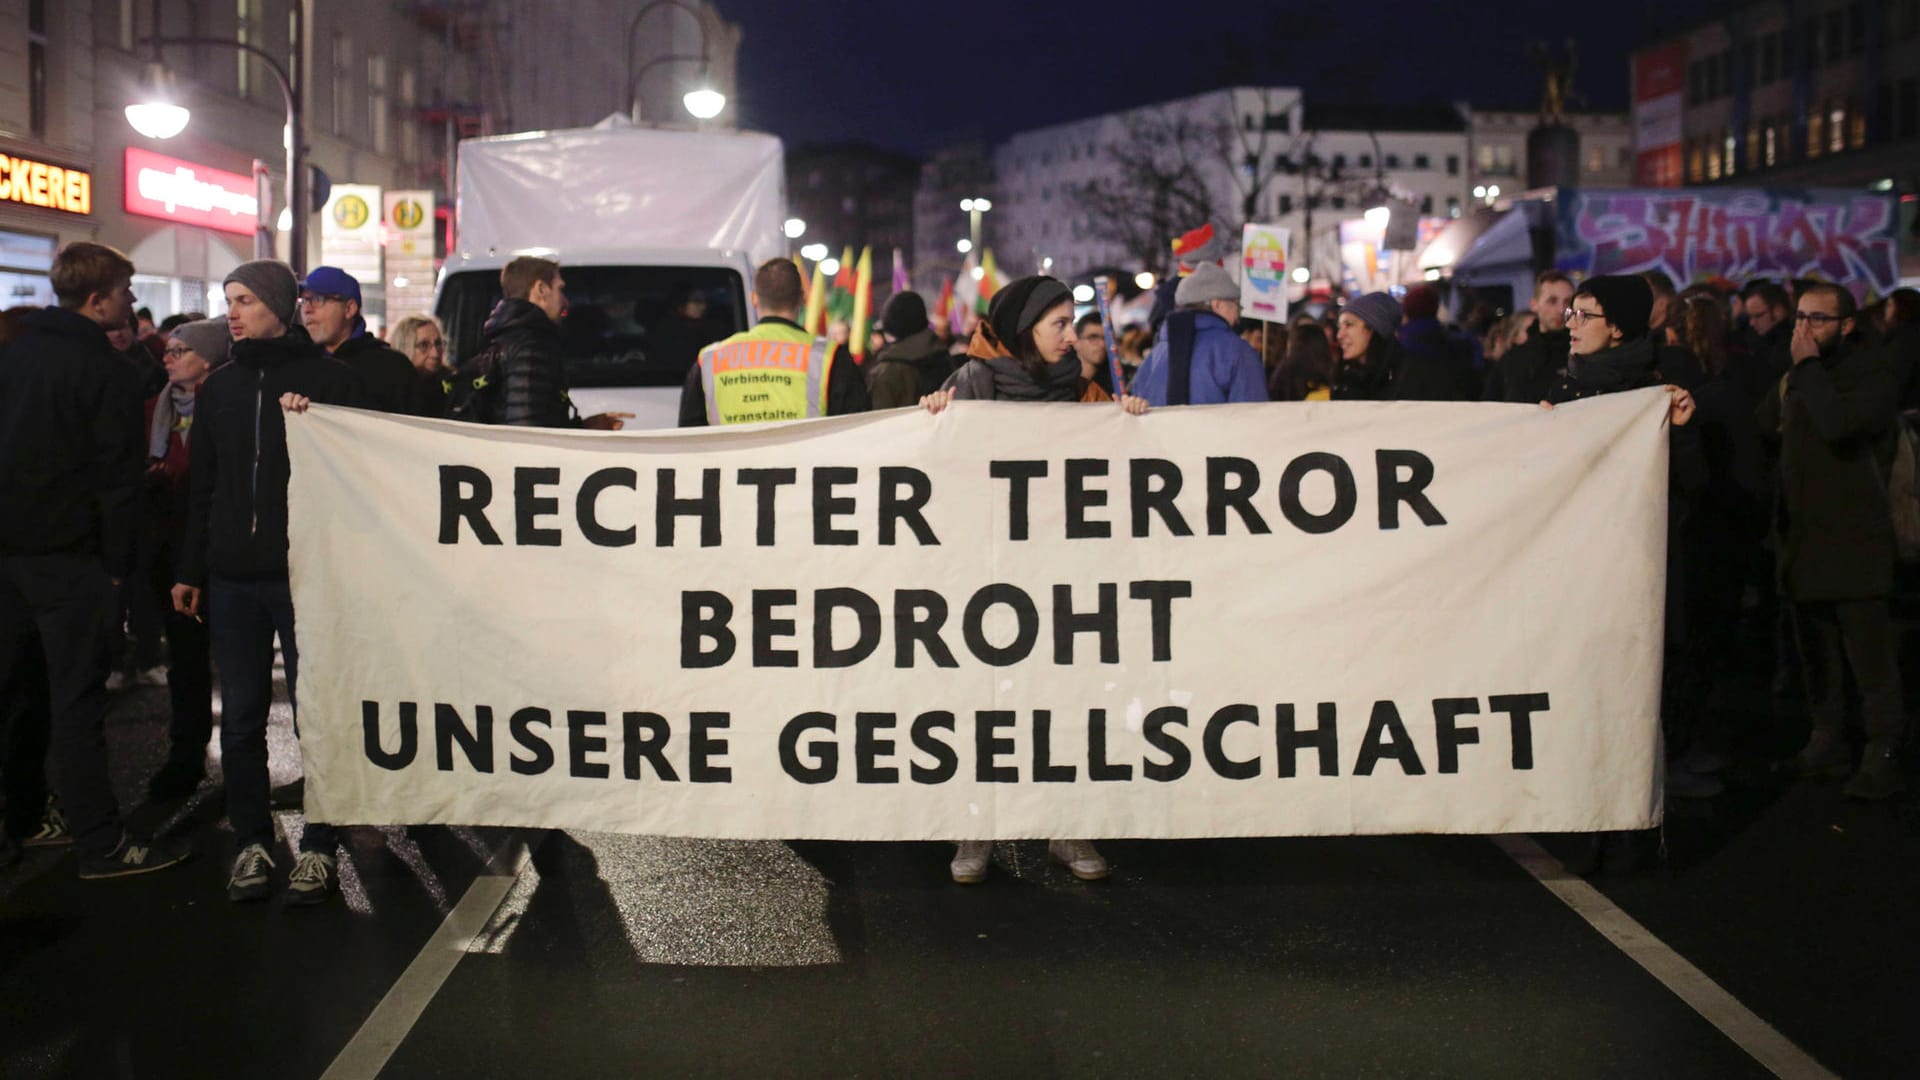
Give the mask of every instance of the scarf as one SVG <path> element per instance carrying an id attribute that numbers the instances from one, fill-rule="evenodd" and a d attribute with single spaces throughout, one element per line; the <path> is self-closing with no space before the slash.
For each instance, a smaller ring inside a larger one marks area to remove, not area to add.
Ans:
<path id="1" fill-rule="evenodd" d="M 1662 381 L 1656 367 L 1656 354 L 1649 339 L 1641 338 L 1590 355 L 1569 357 L 1566 376 L 1553 396 L 1553 401 L 1562 402 L 1656 385 Z"/>
<path id="2" fill-rule="evenodd" d="M 993 400 L 1024 401 L 1079 401 L 1082 393 L 1079 358 L 1072 350 L 1059 361 L 1036 369 L 1012 357 L 984 321 L 977 327 L 967 351 L 968 357 L 985 365 L 992 376 Z"/>
<path id="3" fill-rule="evenodd" d="M 171 437 L 177 430 L 184 444 L 189 436 L 198 388 L 185 388 L 170 383 L 156 399 L 149 430 L 149 458 L 165 459 L 170 449 Z"/>

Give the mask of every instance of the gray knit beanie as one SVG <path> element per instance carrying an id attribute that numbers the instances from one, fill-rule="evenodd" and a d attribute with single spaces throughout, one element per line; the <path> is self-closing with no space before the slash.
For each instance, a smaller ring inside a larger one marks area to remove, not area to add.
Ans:
<path id="1" fill-rule="evenodd" d="M 1364 295 L 1348 304 L 1345 309 L 1368 326 L 1376 336 L 1395 339 L 1402 319 L 1402 306 L 1387 292 L 1375 292 Z"/>
<path id="2" fill-rule="evenodd" d="M 248 289 L 278 317 L 283 324 L 290 328 L 296 325 L 295 310 L 298 293 L 297 281 L 290 267 L 276 260 L 254 260 L 239 265 L 226 276 L 222 284 L 239 283 Z"/>
<path id="3" fill-rule="evenodd" d="M 214 367 L 218 367 L 228 361 L 231 343 L 228 325 L 224 319 L 205 319 L 182 324 L 171 332 L 170 337 L 177 340 L 205 359 Z"/>

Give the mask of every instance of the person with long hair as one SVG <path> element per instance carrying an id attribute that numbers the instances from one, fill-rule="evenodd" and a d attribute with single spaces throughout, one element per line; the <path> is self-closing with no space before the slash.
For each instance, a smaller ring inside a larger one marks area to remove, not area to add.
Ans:
<path id="1" fill-rule="evenodd" d="M 455 369 L 448 361 L 445 334 L 438 321 L 430 315 L 416 314 L 401 319 L 393 327 L 391 337 L 392 349 L 407 357 L 412 365 L 416 376 L 409 412 L 418 416 L 439 417 L 444 414 L 447 384 Z"/>
<path id="2" fill-rule="evenodd" d="M 1334 367 L 1334 358 L 1323 331 L 1316 322 L 1295 323 L 1287 332 L 1285 353 L 1274 369 L 1268 388 L 1271 401 L 1282 402 L 1331 400 Z"/>
<path id="3" fill-rule="evenodd" d="M 1035 276 L 1016 280 L 994 294 L 987 317 L 978 324 L 968 348 L 968 360 L 939 391 L 921 398 L 921 406 L 934 415 L 958 400 L 1049 402 L 1111 401 L 1099 385 L 1086 377 L 1074 346 L 1073 303 L 1070 288 L 1053 277 Z M 1106 878 L 1109 865 L 1090 841 L 1054 839 L 1048 842 L 1048 855 L 1082 881 Z M 949 870 L 955 884 L 976 884 L 984 879 L 992 859 L 993 842 L 989 840 L 959 840 Z M 1149 406 L 1144 399 L 1123 394 L 1119 403 L 1129 415 L 1142 415 Z"/>
<path id="4" fill-rule="evenodd" d="M 1339 355 L 1334 374 L 1332 397 L 1337 400 L 1393 400 L 1403 352 L 1396 336 L 1402 319 L 1401 305 L 1385 292 L 1365 294 L 1352 302 L 1338 315 L 1336 337 Z"/>

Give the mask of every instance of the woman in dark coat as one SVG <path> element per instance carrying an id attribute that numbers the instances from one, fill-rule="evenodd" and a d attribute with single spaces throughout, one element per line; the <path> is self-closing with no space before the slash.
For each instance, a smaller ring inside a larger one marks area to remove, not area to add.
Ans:
<path id="1" fill-rule="evenodd" d="M 1070 289 L 1056 278 L 1037 276 L 1016 280 L 995 294 L 987 317 L 978 324 L 968 350 L 968 360 L 939 391 L 920 400 L 929 413 L 940 413 L 954 400 L 982 400 L 1052 402 L 1111 401 L 1104 391 L 1085 377 L 1074 347 L 1073 304 Z M 1084 881 L 1107 877 L 1108 863 L 1088 840 L 1050 840 L 1049 856 Z M 992 855 L 992 840 L 959 840 L 949 871 L 956 884 L 974 884 L 984 880 Z M 1119 402 L 1127 413 L 1138 416 L 1147 410 L 1146 400 L 1124 394 Z"/>

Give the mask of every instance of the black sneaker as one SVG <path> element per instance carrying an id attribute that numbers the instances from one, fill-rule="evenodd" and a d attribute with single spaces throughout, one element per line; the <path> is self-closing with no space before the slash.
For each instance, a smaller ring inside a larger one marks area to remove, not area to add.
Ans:
<path id="1" fill-rule="evenodd" d="M 1897 755 L 1888 749 L 1869 746 L 1863 757 L 1859 768 L 1843 787 L 1843 794 L 1850 798 L 1876 801 L 1890 798 L 1904 791 L 1906 786 Z"/>
<path id="2" fill-rule="evenodd" d="M 301 852 L 291 873 L 284 902 L 289 905 L 303 906 L 323 903 L 338 884 L 335 857 L 318 852 Z"/>
<path id="3" fill-rule="evenodd" d="M 195 792 L 204 778 L 204 768 L 197 763 L 169 760 L 150 780 L 147 791 L 149 801 L 163 802 L 186 798 Z"/>
<path id="4" fill-rule="evenodd" d="M 230 900 L 236 902 L 245 902 L 263 900 L 269 895 L 271 884 L 271 871 L 274 864 L 264 845 L 256 843 L 245 846 L 236 856 L 227 887 L 227 893 Z"/>
<path id="5" fill-rule="evenodd" d="M 35 832 L 23 838 L 22 847 L 33 848 L 69 845 L 72 841 L 70 829 L 58 805 L 56 797 L 49 796 L 44 817 Z"/>
<path id="6" fill-rule="evenodd" d="M 110 855 L 80 855 L 78 875 L 82 880 L 97 880 L 144 874 L 181 863 L 191 857 L 191 847 L 183 838 L 163 837 L 143 841 L 124 835 L 121 842 Z"/>

